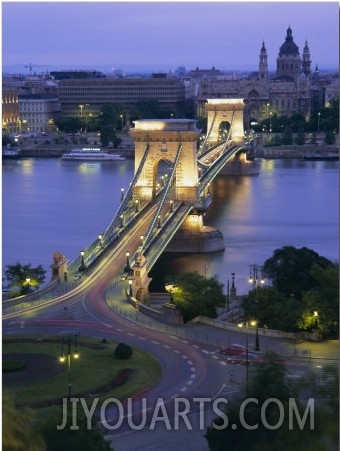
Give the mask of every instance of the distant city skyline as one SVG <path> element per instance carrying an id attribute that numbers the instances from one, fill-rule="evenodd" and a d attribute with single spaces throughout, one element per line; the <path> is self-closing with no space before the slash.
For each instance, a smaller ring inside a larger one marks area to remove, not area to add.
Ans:
<path id="1" fill-rule="evenodd" d="M 205 69 L 215 68 L 224 71 L 234 70 L 247 71 L 257 71 L 260 50 L 263 40 L 267 49 L 269 69 L 275 70 L 279 49 L 285 40 L 287 28 L 291 26 L 294 41 L 298 47 L 301 55 L 306 39 L 310 49 L 313 71 L 317 64 L 320 70 L 339 68 L 339 6 L 337 1 L 322 2 L 172 2 L 18 2 L 2 1 L 2 72 L 29 73 L 30 63 L 34 72 L 39 73 L 47 71 L 67 69 L 90 69 L 108 72 L 118 68 L 124 72 L 135 71 L 174 71 L 182 65 L 188 70 L 196 68 Z"/>

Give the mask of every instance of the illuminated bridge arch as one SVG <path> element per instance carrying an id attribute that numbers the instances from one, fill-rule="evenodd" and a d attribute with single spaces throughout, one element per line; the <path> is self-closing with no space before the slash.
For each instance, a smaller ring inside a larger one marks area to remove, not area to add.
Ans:
<path id="1" fill-rule="evenodd" d="M 230 134 L 230 139 L 235 143 L 242 143 L 244 136 L 243 113 L 245 105 L 243 99 L 207 99 L 205 108 L 207 113 L 207 146 L 209 147 L 215 145 L 223 138 L 221 135 L 221 130 L 226 129 L 231 127 Z"/>
<path id="2" fill-rule="evenodd" d="M 157 183 L 156 177 L 159 164 L 164 161 L 174 164 L 177 156 L 179 156 L 174 179 L 174 200 L 187 201 L 191 202 L 196 201 L 198 177 L 197 162 L 197 138 L 200 132 L 196 127 L 196 121 L 191 119 L 158 119 L 152 120 L 147 119 L 135 121 L 135 127 L 129 131 L 135 145 L 135 173 L 136 173 L 143 158 L 146 146 L 148 146 L 148 153 L 144 164 L 138 179 L 134 188 L 134 197 L 141 199 L 152 199 L 155 194 L 155 183 Z"/>

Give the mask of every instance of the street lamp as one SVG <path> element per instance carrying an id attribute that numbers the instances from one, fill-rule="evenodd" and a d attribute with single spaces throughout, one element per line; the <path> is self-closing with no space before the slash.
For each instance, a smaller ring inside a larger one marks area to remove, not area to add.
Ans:
<path id="1" fill-rule="evenodd" d="M 129 259 L 130 253 L 128 252 L 126 252 L 126 264 L 124 268 L 124 271 L 131 274 L 132 270 Z"/>
<path id="2" fill-rule="evenodd" d="M 124 188 L 121 188 L 121 200 L 120 198 L 121 202 L 123 202 L 124 198 Z"/>
<path id="3" fill-rule="evenodd" d="M 319 112 L 317 113 L 318 117 L 317 132 L 318 134 L 320 130 L 320 119 L 321 113 Z"/>
<path id="4" fill-rule="evenodd" d="M 103 238 L 101 234 L 99 234 L 98 237 L 99 247 L 102 247 L 102 238 Z"/>
<path id="5" fill-rule="evenodd" d="M 26 279 L 27 289 L 27 293 L 29 293 L 30 289 L 30 282 L 31 280 L 28 276 Z"/>
<path id="6" fill-rule="evenodd" d="M 80 253 L 81 259 L 81 263 L 79 267 L 79 271 L 85 271 L 86 267 L 85 265 L 84 254 L 85 254 L 84 251 L 81 251 Z"/>
<path id="7" fill-rule="evenodd" d="M 133 297 L 133 293 L 132 286 L 133 282 L 130 278 L 129 283 L 129 296 L 132 297 Z"/>
<path id="8" fill-rule="evenodd" d="M 254 284 L 255 291 L 256 297 L 255 303 L 256 305 L 256 332 L 255 347 L 255 351 L 260 351 L 259 337 L 258 326 L 258 292 L 257 288 L 259 283 L 264 285 L 265 281 L 262 274 L 260 280 L 258 277 L 258 271 L 261 270 L 262 272 L 262 267 L 259 266 L 255 264 L 251 265 L 250 266 L 250 276 L 248 280 L 250 284 L 251 283 Z"/>
<path id="9" fill-rule="evenodd" d="M 121 118 L 121 128 L 123 132 L 124 125 L 123 120 L 123 116 L 122 113 L 119 117 Z"/>
<path id="10" fill-rule="evenodd" d="M 82 104 L 79 105 L 80 111 L 80 115 L 82 120 L 83 115 L 83 111 L 84 105 Z"/>
<path id="11" fill-rule="evenodd" d="M 59 361 L 62 363 L 66 362 L 66 357 L 64 353 L 64 341 L 65 343 L 65 347 L 67 344 L 67 353 L 68 373 L 68 398 L 72 397 L 71 396 L 71 386 L 72 388 L 71 379 L 71 354 L 75 360 L 79 359 L 80 355 L 78 351 L 78 335 L 73 335 L 75 336 L 68 335 L 66 340 L 65 341 L 63 336 L 61 339 L 61 353 L 59 357 Z M 72 344 L 75 348 L 72 355 Z"/>

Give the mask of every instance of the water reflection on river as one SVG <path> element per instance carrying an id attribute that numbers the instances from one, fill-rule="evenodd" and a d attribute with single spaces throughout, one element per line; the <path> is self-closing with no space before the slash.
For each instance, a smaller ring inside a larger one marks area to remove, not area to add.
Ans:
<path id="1" fill-rule="evenodd" d="M 333 260 L 338 260 L 338 162 L 290 160 L 259 160 L 260 174 L 256 176 L 218 176 L 211 186 L 212 203 L 205 217 L 205 223 L 222 230 L 225 240 L 226 251 L 207 254 L 183 255 L 165 254 L 150 273 L 153 278 L 152 289 L 163 289 L 163 275 L 184 271 L 197 271 L 202 274 L 218 275 L 220 281 L 226 285 L 233 271 L 239 294 L 246 291 L 250 263 L 262 264 L 276 248 L 286 245 L 306 246 Z M 53 251 L 60 250 L 72 261 L 109 223 L 120 202 L 121 188 L 127 189 L 133 177 L 134 161 L 91 163 L 65 162 L 58 159 L 24 159 L 3 162 L 3 266 L 15 262 L 41 264 L 49 271 Z"/>

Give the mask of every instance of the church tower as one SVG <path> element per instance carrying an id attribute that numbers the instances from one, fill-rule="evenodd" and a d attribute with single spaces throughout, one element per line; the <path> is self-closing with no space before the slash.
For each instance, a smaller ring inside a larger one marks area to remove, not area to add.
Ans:
<path id="1" fill-rule="evenodd" d="M 267 53 L 264 42 L 263 40 L 262 47 L 260 52 L 259 63 L 259 79 L 262 80 L 268 80 L 268 68 L 267 57 Z"/>
<path id="2" fill-rule="evenodd" d="M 297 82 L 299 76 L 301 71 L 301 60 L 298 46 L 294 42 L 290 26 L 287 30 L 287 33 L 285 41 L 281 46 L 279 51 L 279 55 L 277 59 L 277 65 L 276 76 L 283 81 L 292 81 Z"/>
<path id="3" fill-rule="evenodd" d="M 302 61 L 302 72 L 308 77 L 310 76 L 311 72 L 311 64 L 310 53 L 307 41 L 306 39 L 305 45 L 303 50 Z"/>

